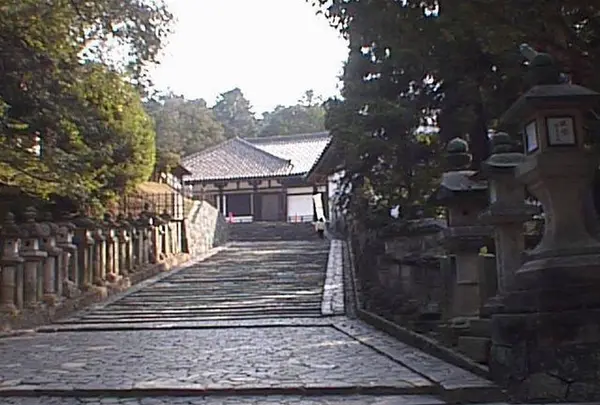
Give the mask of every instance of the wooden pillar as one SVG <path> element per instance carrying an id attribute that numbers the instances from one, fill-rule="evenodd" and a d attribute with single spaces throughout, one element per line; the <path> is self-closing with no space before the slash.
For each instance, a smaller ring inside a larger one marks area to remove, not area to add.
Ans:
<path id="1" fill-rule="evenodd" d="M 252 186 L 251 201 L 251 214 L 253 217 L 253 221 L 261 221 L 261 208 L 260 195 L 258 192 L 258 187 L 261 183 L 261 180 L 251 180 L 247 182 Z"/>
<path id="2" fill-rule="evenodd" d="M 324 212 L 326 216 L 326 220 L 330 221 L 332 216 L 330 210 L 330 201 L 329 192 L 330 194 L 329 185 L 329 180 L 327 176 L 325 176 L 325 194 L 323 204 Z"/>
<path id="3" fill-rule="evenodd" d="M 280 196 L 280 220 L 287 222 L 287 185 L 283 183 L 280 182 L 282 189 Z"/>
<path id="4" fill-rule="evenodd" d="M 213 185 L 218 188 L 217 207 L 222 214 L 226 217 L 227 216 L 227 212 L 226 195 L 224 195 L 224 189 L 227 185 L 227 182 L 217 182 Z"/>

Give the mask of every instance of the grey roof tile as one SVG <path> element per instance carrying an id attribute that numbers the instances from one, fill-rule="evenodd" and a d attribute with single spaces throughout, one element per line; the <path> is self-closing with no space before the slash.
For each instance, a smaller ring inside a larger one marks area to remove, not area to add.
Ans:
<path id="1" fill-rule="evenodd" d="M 182 159 L 182 163 L 192 174 L 184 180 L 188 181 L 219 180 L 229 180 L 249 178 L 277 177 L 302 174 L 308 172 L 318 159 L 323 150 L 331 139 L 327 132 L 319 133 L 247 139 L 234 138 L 208 149 Z"/>
<path id="2" fill-rule="evenodd" d="M 328 132 L 322 132 L 318 133 L 304 134 L 260 138 L 246 139 L 253 145 L 273 155 L 290 160 L 292 167 L 289 175 L 295 175 L 307 173 L 317 161 L 323 151 L 329 143 L 331 138 Z"/>

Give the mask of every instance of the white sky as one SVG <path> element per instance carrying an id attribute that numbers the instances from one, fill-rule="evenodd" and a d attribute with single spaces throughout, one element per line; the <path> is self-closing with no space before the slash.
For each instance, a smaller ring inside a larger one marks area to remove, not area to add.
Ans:
<path id="1" fill-rule="evenodd" d="M 253 111 L 258 114 L 273 109 L 277 104 L 288 105 L 295 104 L 305 91 L 312 88 L 316 95 L 327 97 L 338 94 L 340 85 L 338 79 L 347 56 L 347 45 L 334 28 L 331 28 L 323 15 L 315 15 L 316 10 L 305 0 L 166 0 L 177 20 L 161 63 L 154 72 L 153 77 L 156 87 L 162 90 L 170 89 L 177 94 L 183 94 L 187 99 L 204 98 L 211 107 L 219 93 L 239 87 L 253 106 Z"/>

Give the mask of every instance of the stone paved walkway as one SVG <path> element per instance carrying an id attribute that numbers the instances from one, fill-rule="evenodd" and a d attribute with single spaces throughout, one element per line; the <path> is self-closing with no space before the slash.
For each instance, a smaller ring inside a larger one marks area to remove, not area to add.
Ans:
<path id="1" fill-rule="evenodd" d="M 0 340 L 0 403 L 9 405 L 148 404 L 201 404 L 205 405 L 278 404 L 318 405 L 322 404 L 411 405 L 445 404 L 458 398 L 493 402 L 498 391 L 489 381 L 408 346 L 361 322 L 343 317 L 340 255 L 332 250 L 336 260 L 328 260 L 329 243 L 322 241 L 273 241 L 269 242 L 237 242 L 207 260 L 147 282 L 123 295 L 53 325 L 41 328 L 34 334 Z"/>

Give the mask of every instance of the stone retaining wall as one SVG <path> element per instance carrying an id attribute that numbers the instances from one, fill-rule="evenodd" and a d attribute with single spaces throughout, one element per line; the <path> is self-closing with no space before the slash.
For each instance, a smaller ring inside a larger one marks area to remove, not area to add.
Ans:
<path id="1" fill-rule="evenodd" d="M 188 218 L 184 223 L 184 238 L 187 252 L 194 256 L 200 255 L 205 253 L 214 247 L 221 245 L 227 242 L 229 235 L 228 225 L 223 217 L 216 208 L 204 201 L 195 201 Z"/>

